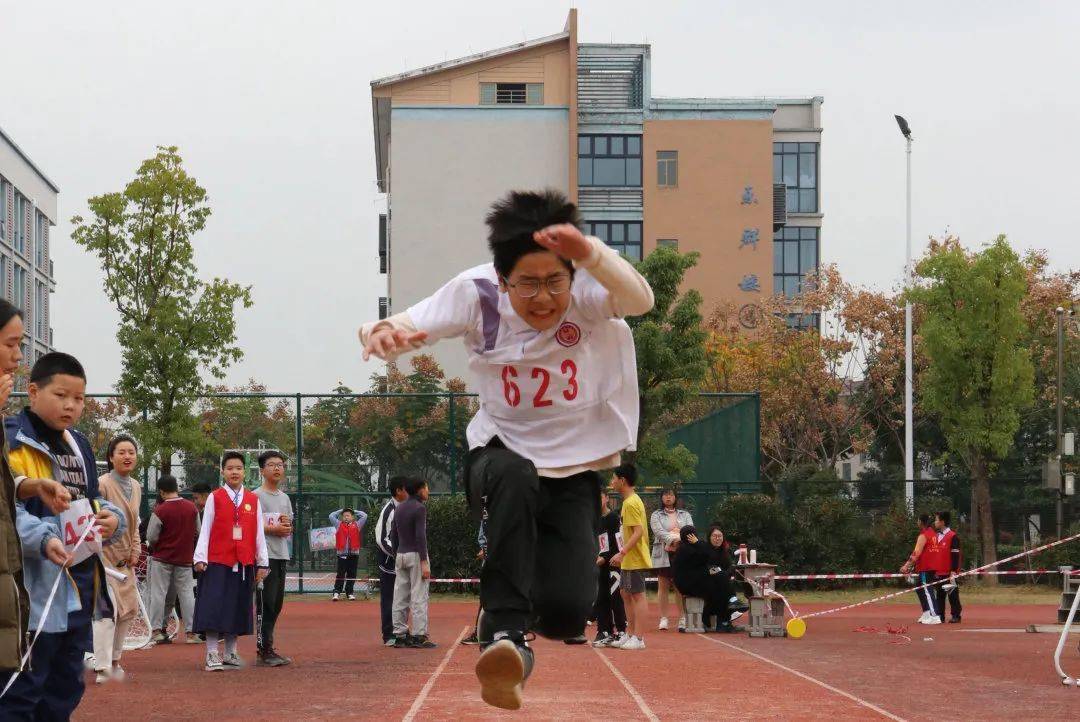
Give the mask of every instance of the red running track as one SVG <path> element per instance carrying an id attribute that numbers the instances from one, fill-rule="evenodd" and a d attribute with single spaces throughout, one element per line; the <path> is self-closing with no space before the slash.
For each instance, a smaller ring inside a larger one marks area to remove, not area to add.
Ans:
<path id="1" fill-rule="evenodd" d="M 873 606 L 810 621 L 804 639 L 751 639 L 744 635 L 694 635 L 649 631 L 646 651 L 597 650 L 541 640 L 535 643 L 538 665 L 527 687 L 525 709 L 515 714 L 489 708 L 480 701 L 472 669 L 479 651 L 455 643 L 471 624 L 475 604 L 443 601 L 432 606 L 432 637 L 441 644 L 436 650 L 389 650 L 379 644 L 377 602 L 332 602 L 309 599 L 288 602 L 277 631 L 280 650 L 295 659 L 293 666 L 212 673 L 202 672 L 203 646 L 172 645 L 126 653 L 123 663 L 130 676 L 128 682 L 95 687 L 92 681 L 75 719 L 308 720 L 312 719 L 431 720 L 551 720 L 584 719 L 659 720 L 791 719 L 1067 719 L 1076 714 L 1080 690 L 1064 688 L 1053 674 L 1051 656 L 1057 635 L 971 631 L 975 629 L 1015 629 L 1053 619 L 1051 606 L 987 606 L 965 609 L 964 624 L 927 627 L 911 624 L 918 608 L 895 605 Z M 855 632 L 856 627 L 882 627 L 908 625 L 909 644 L 893 644 L 895 635 Z M 1074 635 L 1066 651 L 1066 670 L 1080 670 Z M 254 637 L 242 638 L 239 650 L 246 661 L 253 661 Z"/>

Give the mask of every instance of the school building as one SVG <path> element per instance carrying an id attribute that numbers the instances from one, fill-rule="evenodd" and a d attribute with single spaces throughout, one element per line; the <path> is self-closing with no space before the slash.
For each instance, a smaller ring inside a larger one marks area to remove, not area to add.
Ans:
<path id="1" fill-rule="evenodd" d="M 0 127 L 0 294 L 23 311 L 26 333 L 22 351 L 26 363 L 31 364 L 54 347 L 50 315 L 50 294 L 55 291 L 55 282 L 49 248 L 51 229 L 56 223 L 58 208 L 58 188 Z"/>
<path id="2" fill-rule="evenodd" d="M 588 231 L 636 261 L 663 244 L 701 253 L 699 264 L 687 274 L 686 284 L 702 293 L 706 318 L 717 304 L 734 304 L 745 327 L 756 326 L 756 303 L 766 293 L 798 294 L 803 275 L 818 268 L 821 239 L 821 98 L 672 98 L 655 95 L 651 83 L 651 49 L 647 44 L 579 44 L 576 11 L 571 9 L 563 32 L 384 78 L 371 82 L 377 183 L 387 199 L 387 211 L 378 221 L 380 270 L 387 275 L 386 295 L 380 299 L 380 317 L 403 310 L 438 288 L 456 272 L 489 260 L 483 219 L 490 204 L 509 189 L 559 188 L 578 204 Z M 464 352 L 457 343 L 432 349 L 449 376 L 467 377 Z M 821 320 L 794 312 L 788 319 L 793 326 L 816 328 Z"/>

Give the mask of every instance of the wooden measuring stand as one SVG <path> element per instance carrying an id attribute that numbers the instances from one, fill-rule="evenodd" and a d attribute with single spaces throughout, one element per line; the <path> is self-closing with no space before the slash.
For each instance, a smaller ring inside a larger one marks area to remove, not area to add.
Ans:
<path id="1" fill-rule="evenodd" d="M 768 595 L 774 588 L 774 580 L 776 565 L 759 563 L 735 565 L 752 590 L 749 599 L 749 623 L 747 627 L 750 637 L 786 636 L 784 623 L 785 609 L 782 599 Z"/>

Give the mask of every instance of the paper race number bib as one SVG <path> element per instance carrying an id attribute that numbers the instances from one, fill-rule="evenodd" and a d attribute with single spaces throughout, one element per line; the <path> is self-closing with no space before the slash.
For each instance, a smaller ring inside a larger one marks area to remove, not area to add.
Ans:
<path id="1" fill-rule="evenodd" d="M 62 512 L 59 518 L 61 537 L 65 550 L 73 556 L 72 566 L 80 563 L 92 555 L 101 551 L 102 547 L 100 536 L 94 531 L 88 531 L 81 545 L 76 549 L 79 540 L 88 526 L 95 523 L 95 514 L 88 499 L 83 498 L 73 502 L 68 510 Z"/>

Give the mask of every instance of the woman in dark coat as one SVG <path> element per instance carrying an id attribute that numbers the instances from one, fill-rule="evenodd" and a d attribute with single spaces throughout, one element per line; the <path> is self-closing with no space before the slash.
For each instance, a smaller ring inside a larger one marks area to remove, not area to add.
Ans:
<path id="1" fill-rule="evenodd" d="M 685 525 L 680 530 L 680 543 L 671 563 L 675 587 L 684 597 L 698 597 L 707 599 L 711 591 L 711 585 L 709 580 L 710 552 L 705 542 L 697 537 L 695 528 L 691 525 Z"/>
<path id="2" fill-rule="evenodd" d="M 714 628 L 723 632 L 734 631 L 731 622 L 731 600 L 735 594 L 731 581 L 732 560 L 727 542 L 719 526 L 713 525 L 709 530 L 709 536 L 706 546 L 709 556 L 709 578 L 710 592 L 707 597 L 703 617 L 706 628 Z"/>

